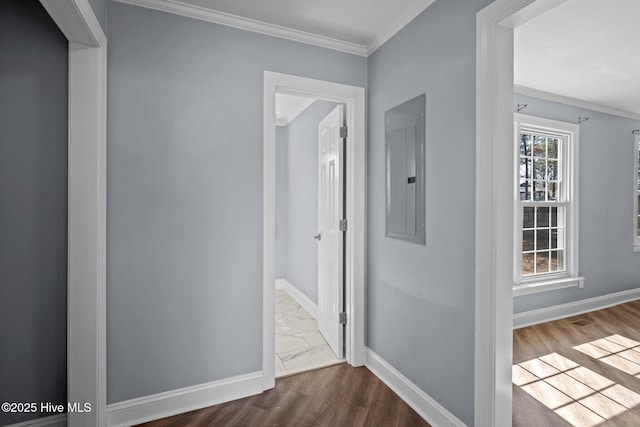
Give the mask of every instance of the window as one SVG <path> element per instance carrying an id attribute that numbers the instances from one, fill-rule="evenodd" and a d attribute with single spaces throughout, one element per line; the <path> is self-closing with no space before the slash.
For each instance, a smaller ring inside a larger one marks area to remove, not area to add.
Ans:
<path id="1" fill-rule="evenodd" d="M 577 189 L 578 125 L 516 114 L 515 118 L 516 196 L 514 218 L 514 296 L 573 286 L 582 286 L 582 278 L 578 277 L 578 211 Z"/>
<path id="2" fill-rule="evenodd" d="M 634 229 L 634 251 L 640 251 L 640 212 L 639 208 L 640 204 L 640 135 L 636 135 L 635 137 L 634 152 L 635 150 L 634 159 L 634 215 L 633 219 Z"/>

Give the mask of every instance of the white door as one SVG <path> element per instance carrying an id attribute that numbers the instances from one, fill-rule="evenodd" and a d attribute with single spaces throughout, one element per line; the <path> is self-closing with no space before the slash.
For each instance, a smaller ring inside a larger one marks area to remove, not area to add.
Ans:
<path id="1" fill-rule="evenodd" d="M 343 344 L 344 328 L 340 321 L 340 314 L 343 310 L 343 233 L 340 229 L 340 221 L 344 216 L 344 188 L 343 184 L 344 176 L 344 143 L 339 131 L 343 124 L 343 106 L 338 106 L 326 117 L 319 124 L 318 148 L 319 152 L 319 189 L 318 234 L 318 310 L 318 323 L 319 329 L 333 351 L 339 358 L 343 358 Z"/>

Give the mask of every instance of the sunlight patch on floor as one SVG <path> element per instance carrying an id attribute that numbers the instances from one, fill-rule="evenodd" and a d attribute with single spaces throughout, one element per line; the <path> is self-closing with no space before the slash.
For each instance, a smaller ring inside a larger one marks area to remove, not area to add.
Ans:
<path id="1" fill-rule="evenodd" d="M 575 427 L 590 427 L 598 425 L 619 415 L 640 404 L 640 394 L 633 391 L 557 353 L 550 354 L 512 365 L 512 376 L 514 384 L 543 404 Z M 640 343 L 618 335 L 614 335 L 573 347 L 576 350 L 610 365 L 640 379 Z"/>

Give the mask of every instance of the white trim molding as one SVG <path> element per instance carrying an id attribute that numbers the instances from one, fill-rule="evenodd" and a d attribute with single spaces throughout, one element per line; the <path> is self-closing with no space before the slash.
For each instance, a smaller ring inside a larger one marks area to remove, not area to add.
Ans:
<path id="1" fill-rule="evenodd" d="M 277 289 L 282 289 L 307 311 L 314 319 L 317 319 L 318 311 L 318 305 L 309 298 L 296 287 L 285 279 L 277 279 L 275 285 Z"/>
<path id="2" fill-rule="evenodd" d="M 263 120 L 263 384 L 264 390 L 275 387 L 275 221 L 275 92 L 308 97 L 346 104 L 346 120 L 349 131 L 346 158 L 346 192 L 345 215 L 349 225 L 346 232 L 344 274 L 345 278 L 345 304 L 348 320 L 345 336 L 345 354 L 347 362 L 355 367 L 365 364 L 365 288 L 364 284 L 365 270 L 365 94 L 364 88 L 266 71 L 264 75 Z"/>
<path id="3" fill-rule="evenodd" d="M 432 4 L 436 0 L 420 0 L 395 21 L 375 35 L 372 41 L 367 44 L 355 43 L 304 31 L 215 10 L 175 0 L 113 0 L 121 3 L 170 13 L 190 18 L 201 20 L 257 33 L 321 47 L 361 56 L 369 56 Z"/>
<path id="4" fill-rule="evenodd" d="M 464 423 L 408 379 L 380 356 L 376 354 L 373 350 L 366 348 L 366 367 L 383 382 L 390 388 L 425 420 L 431 425 L 435 427 L 465 427 Z"/>
<path id="5" fill-rule="evenodd" d="M 42 4 L 69 42 L 68 127 L 68 267 L 67 340 L 67 401 L 91 403 L 92 412 L 75 412 L 67 414 L 67 425 L 104 427 L 106 420 L 106 178 L 107 40 L 88 0 L 40 0 Z"/>
<path id="6" fill-rule="evenodd" d="M 519 85 L 514 85 L 514 92 L 521 95 L 533 97 L 535 98 L 563 104 L 580 108 L 617 116 L 634 119 L 635 120 L 640 120 L 640 114 L 621 109 L 600 104 L 581 100 L 536 89 Z"/>
<path id="7" fill-rule="evenodd" d="M 262 393 L 262 372 L 256 372 L 230 378 L 178 389 L 108 405 L 108 426 L 125 427 L 167 417 L 242 398 Z"/>
<path id="8" fill-rule="evenodd" d="M 640 207 L 638 199 L 640 198 L 640 135 L 639 130 L 633 130 L 634 135 L 633 154 L 633 169 L 632 167 L 633 175 L 633 219 L 633 252 L 640 252 L 640 232 L 639 228 L 640 226 L 639 222 L 640 216 Z"/>
<path id="9" fill-rule="evenodd" d="M 556 320 L 602 309 L 624 303 L 640 299 L 640 288 L 630 290 L 573 302 L 520 313 L 514 314 L 513 323 L 513 328 L 516 329 Z"/>
<path id="10" fill-rule="evenodd" d="M 534 281 L 513 286 L 513 296 L 515 297 L 549 291 L 562 289 L 572 287 L 576 287 L 583 288 L 584 284 L 584 277 L 574 277 L 570 276 L 551 280 L 539 281 Z"/>
<path id="11" fill-rule="evenodd" d="M 8 425 L 5 427 L 67 427 L 67 414 L 59 414 L 57 415 L 49 416 L 26 421 Z"/>
<path id="12" fill-rule="evenodd" d="M 176 0 L 113 0 L 118 2 L 140 7 L 161 11 L 244 30 L 330 49 L 361 56 L 367 56 L 367 48 L 363 45 L 344 41 L 307 32 L 231 14 L 181 2 Z"/>

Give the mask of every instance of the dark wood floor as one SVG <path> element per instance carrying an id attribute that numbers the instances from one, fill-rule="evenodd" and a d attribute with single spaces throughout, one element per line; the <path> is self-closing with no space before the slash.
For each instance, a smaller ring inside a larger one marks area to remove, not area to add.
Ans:
<path id="1" fill-rule="evenodd" d="M 365 367 L 354 368 L 346 364 L 339 364 L 331 367 L 292 376 L 276 380 L 276 387 L 261 394 L 144 424 L 141 426 L 150 427 L 242 426 L 252 427 L 265 426 L 294 426 L 298 427 L 315 426 L 347 427 L 365 426 L 398 427 L 429 426 L 420 416 Z"/>
<path id="2" fill-rule="evenodd" d="M 514 345 L 513 426 L 520 426 L 640 426 L 640 300 L 569 318 L 516 330 L 513 335 Z"/>

